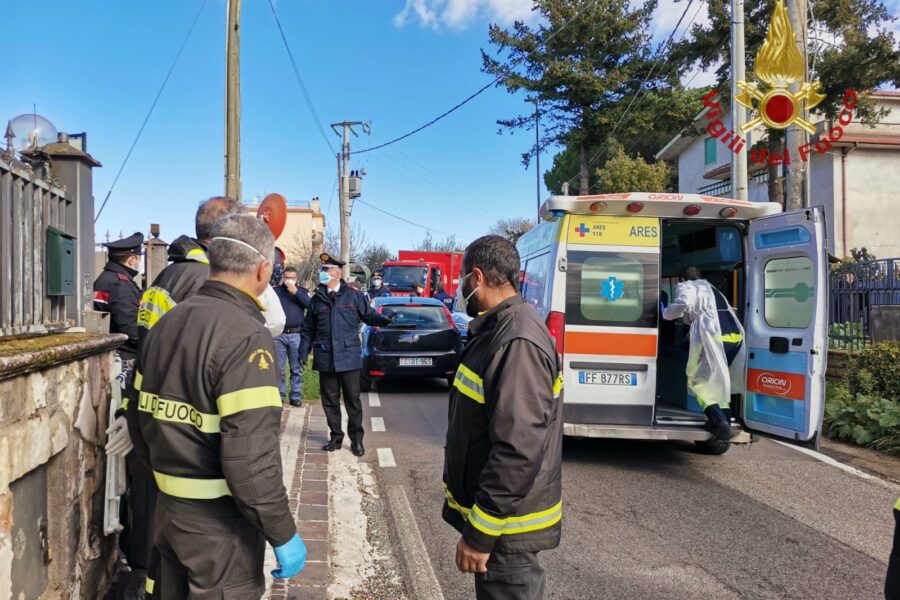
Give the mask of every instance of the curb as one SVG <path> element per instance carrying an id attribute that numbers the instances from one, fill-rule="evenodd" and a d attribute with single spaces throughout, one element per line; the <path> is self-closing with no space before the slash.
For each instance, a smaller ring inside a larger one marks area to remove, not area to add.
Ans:
<path id="1" fill-rule="evenodd" d="M 399 485 L 391 485 L 386 487 L 387 503 L 399 541 L 400 555 L 406 571 L 412 598 L 435 600 L 443 600 L 444 597 L 431 563 L 413 512 L 404 488 Z"/>

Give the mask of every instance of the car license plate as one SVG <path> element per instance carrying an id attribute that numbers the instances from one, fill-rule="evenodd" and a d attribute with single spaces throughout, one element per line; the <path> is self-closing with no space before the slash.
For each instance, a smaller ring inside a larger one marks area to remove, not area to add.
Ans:
<path id="1" fill-rule="evenodd" d="M 410 366 L 414 367 L 427 366 L 433 366 L 432 358 L 399 358 L 399 366 Z"/>
<path id="2" fill-rule="evenodd" d="M 637 374 L 633 372 L 584 371 L 579 371 L 578 375 L 580 384 L 608 385 L 619 386 L 637 386 Z"/>

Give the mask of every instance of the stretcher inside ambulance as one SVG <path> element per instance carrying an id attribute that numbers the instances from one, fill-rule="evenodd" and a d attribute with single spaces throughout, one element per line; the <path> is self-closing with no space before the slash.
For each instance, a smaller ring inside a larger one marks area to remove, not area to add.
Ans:
<path id="1" fill-rule="evenodd" d="M 800 443 L 817 444 L 824 408 L 824 373 L 827 348 L 827 285 L 824 212 L 818 207 L 784 213 L 776 203 L 755 203 L 689 194 L 632 193 L 585 197 L 555 196 L 542 206 L 543 223 L 521 238 L 517 245 L 522 261 L 522 296 L 543 315 L 563 357 L 565 434 L 571 436 L 694 441 L 705 453 L 722 454 L 734 443 L 751 442 L 750 430 Z M 687 266 L 699 267 L 707 281 L 723 294 L 745 328 L 743 359 L 728 399 L 734 420 L 732 442 L 716 442 L 705 428 L 704 408 L 689 391 L 686 374 L 689 346 L 688 327 L 680 321 L 662 320 L 661 309 L 675 298 L 679 273 Z"/>

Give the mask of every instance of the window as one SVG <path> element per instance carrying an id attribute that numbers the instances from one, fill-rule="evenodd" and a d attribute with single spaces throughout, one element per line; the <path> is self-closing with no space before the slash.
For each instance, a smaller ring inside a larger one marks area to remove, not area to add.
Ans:
<path id="1" fill-rule="evenodd" d="M 387 317 L 394 317 L 393 322 L 387 327 L 408 328 L 439 329 L 449 329 L 450 325 L 443 308 L 439 306 L 409 305 L 397 305 L 385 304 L 382 310 L 382 314 Z"/>
<path id="2" fill-rule="evenodd" d="M 527 260 L 524 267 L 524 278 L 521 284 L 521 294 L 524 301 L 534 307 L 545 318 L 549 309 L 550 298 L 549 277 L 552 266 L 551 262 L 552 256 L 550 252 Z"/>
<path id="3" fill-rule="evenodd" d="M 813 284 L 814 280 L 813 261 L 807 257 L 776 258 L 766 262 L 764 274 L 765 288 L 764 313 L 765 320 L 771 327 L 794 328 L 807 328 L 811 323 L 814 306 Z"/>
<path id="4" fill-rule="evenodd" d="M 569 252 L 566 303 L 566 321 L 571 324 L 592 325 L 614 325 L 655 328 L 657 324 L 659 289 L 658 254 L 629 253 Z"/>
<path id="5" fill-rule="evenodd" d="M 716 144 L 717 142 L 715 138 L 710 137 L 705 139 L 705 165 L 710 165 L 716 163 Z"/>
<path id="6" fill-rule="evenodd" d="M 411 291 L 414 283 L 419 283 L 425 285 L 428 271 L 428 267 L 400 266 L 387 266 L 383 268 L 383 284 L 391 291 Z"/>

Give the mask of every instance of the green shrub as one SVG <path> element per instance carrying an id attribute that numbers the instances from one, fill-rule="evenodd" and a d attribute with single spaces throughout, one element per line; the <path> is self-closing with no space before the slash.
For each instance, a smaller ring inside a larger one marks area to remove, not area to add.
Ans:
<path id="1" fill-rule="evenodd" d="M 858 322 L 846 322 L 844 323 L 834 323 L 829 326 L 829 348 L 843 350 L 859 350 L 865 347 L 866 342 L 863 330 L 863 324 Z"/>
<path id="2" fill-rule="evenodd" d="M 824 432 L 830 437 L 850 441 L 862 446 L 870 446 L 892 454 L 900 454 L 900 403 L 878 396 L 852 392 L 845 382 L 835 382 L 827 385 Z"/>
<path id="3" fill-rule="evenodd" d="M 894 342 L 883 342 L 866 347 L 850 356 L 847 380 L 849 387 L 849 391 L 855 394 L 870 395 L 886 399 L 895 402 L 900 402 L 900 343 Z"/>

